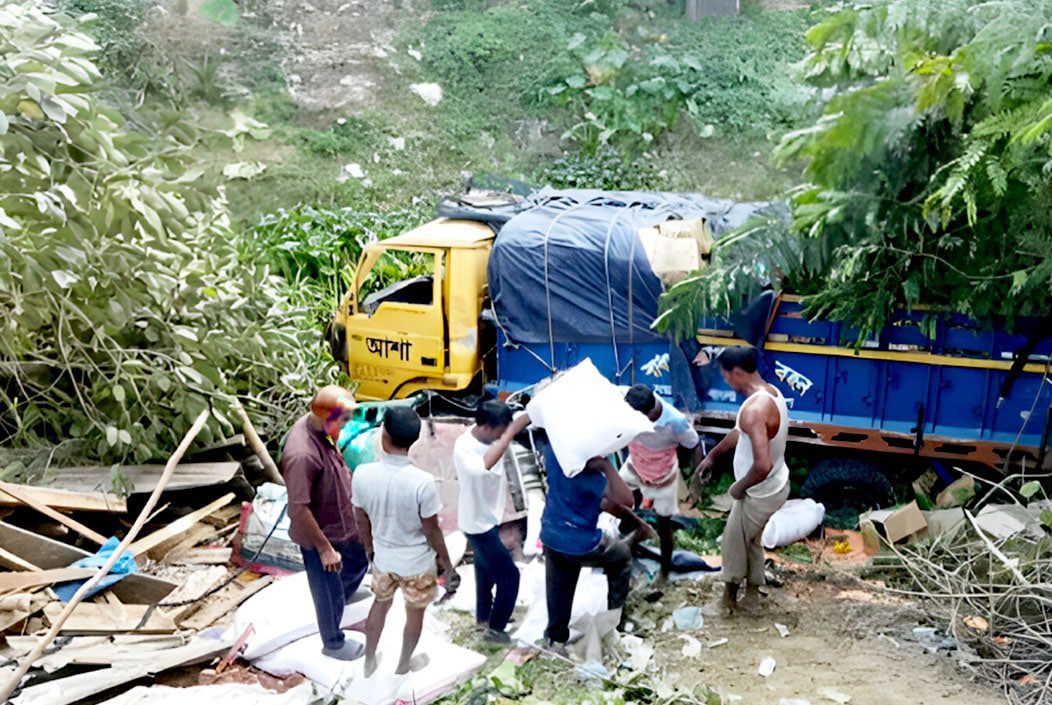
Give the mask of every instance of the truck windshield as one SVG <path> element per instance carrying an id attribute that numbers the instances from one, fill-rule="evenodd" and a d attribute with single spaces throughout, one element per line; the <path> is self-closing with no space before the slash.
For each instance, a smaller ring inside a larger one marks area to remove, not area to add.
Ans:
<path id="1" fill-rule="evenodd" d="M 429 306 L 433 303 L 433 289 L 434 255 L 427 253 L 392 250 L 388 250 L 381 254 L 367 276 L 358 292 L 358 299 L 361 311 L 371 316 L 381 304 L 385 302 Z"/>

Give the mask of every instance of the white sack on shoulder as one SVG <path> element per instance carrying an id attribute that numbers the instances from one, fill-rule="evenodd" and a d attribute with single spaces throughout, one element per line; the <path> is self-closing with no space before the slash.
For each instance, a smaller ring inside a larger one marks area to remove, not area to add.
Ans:
<path id="1" fill-rule="evenodd" d="M 619 389 L 599 373 L 590 359 L 586 359 L 541 389 L 526 407 L 532 424 L 546 431 L 554 453 L 566 476 L 573 477 L 580 473 L 591 458 L 607 456 L 623 449 L 640 433 L 653 431 L 653 425 L 646 417 L 628 405 Z"/>

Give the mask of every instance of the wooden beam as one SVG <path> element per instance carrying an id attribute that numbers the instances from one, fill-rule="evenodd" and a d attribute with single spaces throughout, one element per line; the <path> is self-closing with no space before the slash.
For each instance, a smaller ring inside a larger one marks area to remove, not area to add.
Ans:
<path id="1" fill-rule="evenodd" d="M 173 649 L 145 652 L 141 659 L 122 662 L 109 668 L 90 671 L 65 678 L 45 682 L 25 688 L 20 695 L 11 700 L 12 705 L 70 705 L 116 687 L 174 668 L 208 660 L 226 651 L 232 644 L 232 640 L 218 640 L 198 639 L 186 645 Z"/>
<path id="2" fill-rule="evenodd" d="M 119 513 L 125 513 L 127 509 L 125 500 L 116 495 L 99 492 L 78 492 L 52 488 L 23 485 L 13 486 L 23 497 L 17 500 L 14 495 L 0 493 L 0 506 L 14 507 L 26 503 L 24 498 L 29 497 L 38 504 L 54 509 L 68 511 L 81 511 Z"/>
<path id="3" fill-rule="evenodd" d="M 25 560 L 4 548 L 0 547 L 0 565 L 10 570 L 25 571 L 37 571 L 41 570 L 37 565 Z"/>
<path id="4" fill-rule="evenodd" d="M 154 532 L 136 541 L 129 546 L 129 550 L 137 557 L 147 552 L 166 541 L 185 532 L 206 516 L 230 503 L 236 496 L 232 493 L 228 493 L 222 497 L 208 505 L 176 520 L 164 528 Z"/>
<path id="5" fill-rule="evenodd" d="M 226 547 L 205 547 L 173 550 L 165 558 L 166 562 L 177 565 L 220 565 L 229 563 L 232 556 L 232 548 Z"/>
<path id="6" fill-rule="evenodd" d="M 5 493 L 27 506 L 56 521 L 101 546 L 106 542 L 106 538 L 88 527 L 40 502 L 29 493 L 23 490 L 32 489 L 27 486 L 18 486 L 0 481 L 0 495 Z"/>
<path id="7" fill-rule="evenodd" d="M 68 567 L 73 563 L 92 554 L 78 548 L 34 533 L 7 523 L 0 522 L 0 546 L 4 547 L 6 553 L 13 554 L 16 558 L 41 569 L 51 569 Z M 161 601 L 177 587 L 175 583 L 159 578 L 138 573 L 132 573 L 114 585 L 109 589 L 125 603 L 155 604 Z"/>
<path id="8" fill-rule="evenodd" d="M 90 568 L 61 568 L 55 569 L 33 571 L 0 573 L 0 592 L 22 590 L 59 583 L 85 579 L 94 574 L 95 570 Z"/>
<path id="9" fill-rule="evenodd" d="M 182 463 L 176 467 L 167 486 L 168 491 L 198 488 L 225 484 L 235 478 L 241 463 L 229 461 L 202 463 Z M 83 466 L 58 469 L 49 486 L 72 491 L 87 492 L 111 486 L 113 472 L 111 466 Z M 164 465 L 119 466 L 119 473 L 131 487 L 130 494 L 150 493 L 156 485 L 164 469 Z"/>
<path id="10" fill-rule="evenodd" d="M 167 614 L 148 605 L 115 605 L 83 602 L 76 605 L 70 615 L 62 626 L 60 632 L 66 634 L 108 634 L 129 632 L 142 633 L 171 633 L 176 631 L 176 625 Z M 48 620 L 54 622 L 66 606 L 59 603 L 51 603 L 45 607 L 44 613 Z M 144 624 L 142 622 L 148 611 L 149 615 Z"/>

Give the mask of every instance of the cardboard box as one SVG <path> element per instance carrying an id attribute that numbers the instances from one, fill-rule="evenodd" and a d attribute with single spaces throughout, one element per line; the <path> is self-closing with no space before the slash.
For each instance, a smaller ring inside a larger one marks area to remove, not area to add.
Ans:
<path id="1" fill-rule="evenodd" d="M 710 254 L 714 241 L 708 223 L 701 218 L 686 220 L 670 220 L 659 224 L 656 229 L 661 235 L 671 238 L 690 238 L 696 242 L 699 254 L 704 257 Z"/>
<path id="2" fill-rule="evenodd" d="M 878 535 L 893 544 L 913 537 L 927 529 L 927 522 L 915 500 L 901 507 L 871 511 L 860 518 L 860 524 L 869 523 Z"/>
<path id="3" fill-rule="evenodd" d="M 692 238 L 667 237 L 659 232 L 657 228 L 645 228 L 638 231 L 644 250 L 654 272 L 665 286 L 670 286 L 684 279 L 691 273 L 700 269 L 703 264 L 696 241 Z"/>

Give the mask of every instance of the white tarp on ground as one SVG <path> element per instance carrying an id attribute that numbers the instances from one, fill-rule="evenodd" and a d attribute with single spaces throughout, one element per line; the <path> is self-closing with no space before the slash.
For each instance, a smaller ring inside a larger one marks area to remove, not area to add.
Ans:
<path id="1" fill-rule="evenodd" d="M 318 700 L 314 687 L 308 683 L 304 683 L 283 693 L 276 693 L 268 690 L 257 684 L 223 684 L 180 688 L 164 686 L 138 686 L 113 699 L 100 703 L 100 705 L 307 705 Z"/>
<path id="2" fill-rule="evenodd" d="M 392 705 L 399 702 L 425 703 L 438 698 L 485 663 L 485 656 L 456 646 L 449 641 L 438 609 L 429 609 L 417 653 L 426 653 L 432 661 L 424 670 L 405 676 L 394 676 L 406 617 L 401 592 L 397 593 L 386 623 L 379 650 L 383 657 L 379 669 L 369 680 L 363 677 L 363 660 L 344 662 L 323 656 L 313 605 L 305 573 L 299 573 L 279 580 L 253 596 L 238 609 L 227 635 L 237 639 L 251 624 L 253 630 L 242 656 L 263 670 L 278 676 L 300 673 L 312 680 L 324 693 L 338 694 L 365 705 Z M 342 621 L 345 630 L 365 620 L 374 599 L 365 587 L 369 583 L 368 576 L 356 600 L 346 607 Z M 459 531 L 445 537 L 454 564 L 463 559 L 467 540 Z M 347 636 L 364 644 L 364 634 L 350 631 Z"/>
<path id="3" fill-rule="evenodd" d="M 427 654 L 430 660 L 428 666 L 418 672 L 400 676 L 394 674 L 400 652 L 405 613 L 401 593 L 397 593 L 387 619 L 379 647 L 381 661 L 376 673 L 368 679 L 363 676 L 364 659 L 342 662 L 322 655 L 320 637 L 316 634 L 296 641 L 254 661 L 253 665 L 276 676 L 302 673 L 327 692 L 343 696 L 363 705 L 388 705 L 401 702 L 414 702 L 423 705 L 436 699 L 483 665 L 486 659 L 481 654 L 453 645 L 445 634 L 446 628 L 434 609 L 425 616 L 424 630 L 415 654 Z M 364 643 L 364 633 L 349 633 L 348 637 Z"/>
<path id="4" fill-rule="evenodd" d="M 253 632 L 242 655 L 248 661 L 269 653 L 285 645 L 317 632 L 316 617 L 305 571 L 278 580 L 246 601 L 236 612 L 233 625 L 227 634 L 237 639 L 251 623 Z M 349 627 L 366 618 L 371 601 L 368 589 L 371 576 L 367 575 L 357 596 L 359 600 L 347 606 L 342 619 L 342 626 Z M 461 561 L 466 551 L 466 537 L 460 532 L 454 532 L 446 536 L 447 548 L 454 566 Z"/>

